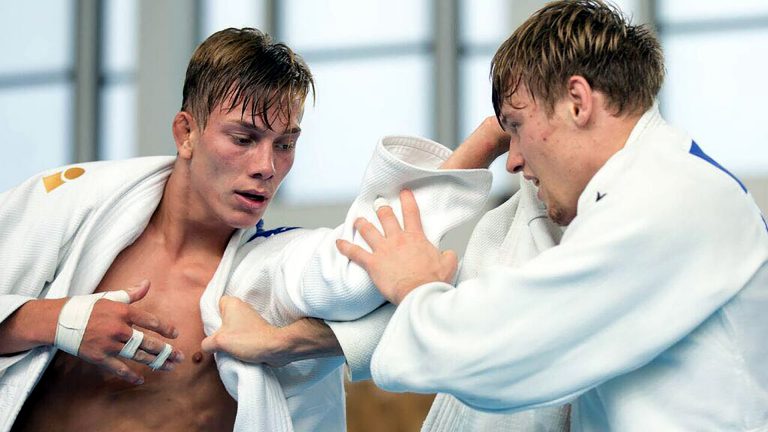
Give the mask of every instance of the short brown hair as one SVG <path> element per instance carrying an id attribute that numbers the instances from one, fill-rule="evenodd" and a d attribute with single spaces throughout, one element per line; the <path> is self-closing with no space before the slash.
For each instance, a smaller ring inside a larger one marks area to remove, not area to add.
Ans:
<path id="1" fill-rule="evenodd" d="M 631 25 L 616 7 L 599 0 L 552 1 L 527 19 L 499 48 L 492 61 L 491 74 L 494 108 L 498 117 L 503 102 L 518 90 L 521 84 L 525 86 L 533 99 L 540 98 L 547 113 L 552 115 L 556 101 L 565 95 L 567 81 L 571 76 L 578 75 L 584 77 L 594 89 L 606 94 L 608 108 L 613 110 L 616 115 L 642 113 L 651 107 L 661 87 L 664 76 L 663 54 L 657 39 L 648 27 Z"/>
<path id="2" fill-rule="evenodd" d="M 280 114 L 290 118 L 292 104 L 297 100 L 304 101 L 310 91 L 314 94 L 314 84 L 312 74 L 302 58 L 282 43 L 274 43 L 269 35 L 252 28 L 229 28 L 213 34 L 197 47 L 188 65 L 183 91 L 182 110 L 191 113 L 202 129 L 206 127 L 207 120 L 213 109 L 226 101 L 230 100 L 229 111 L 241 106 L 243 117 L 249 107 L 253 122 L 258 115 L 266 127 L 271 128 L 271 121 L 268 117 L 269 110 L 275 107 Z"/>

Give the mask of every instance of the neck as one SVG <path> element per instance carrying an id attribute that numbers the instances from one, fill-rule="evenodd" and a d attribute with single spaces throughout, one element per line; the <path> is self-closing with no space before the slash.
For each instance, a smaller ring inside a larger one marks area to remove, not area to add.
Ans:
<path id="1" fill-rule="evenodd" d="M 590 147 L 594 149 L 599 156 L 595 160 L 597 163 L 596 170 L 600 168 L 616 153 L 624 148 L 633 129 L 643 115 L 640 114 L 616 116 L 605 110 L 601 110 L 594 120 L 592 130 Z"/>
<path id="2" fill-rule="evenodd" d="M 229 240 L 235 229 L 223 223 L 211 215 L 211 211 L 198 204 L 203 201 L 194 195 L 184 170 L 179 168 L 178 160 L 165 186 L 161 201 L 151 218 L 145 232 L 157 242 L 158 246 L 175 256 L 179 257 L 192 253 L 201 253 L 212 254 L 220 257 L 223 253 Z"/>

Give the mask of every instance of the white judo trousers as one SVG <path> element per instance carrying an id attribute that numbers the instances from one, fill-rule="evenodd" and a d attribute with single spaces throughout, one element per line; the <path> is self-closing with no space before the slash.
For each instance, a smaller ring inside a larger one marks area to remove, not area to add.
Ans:
<path id="1" fill-rule="evenodd" d="M 497 266 L 459 284 L 429 283 L 411 292 L 395 312 L 372 358 L 372 377 L 385 391 L 448 392 L 472 408 L 495 412 L 514 412 L 572 402 L 571 431 L 645 431 L 650 430 L 751 431 L 768 429 L 768 341 L 768 230 L 757 205 L 739 182 L 702 152 L 690 137 L 665 124 L 655 108 L 644 114 L 633 130 L 624 148 L 611 157 L 589 182 L 578 201 L 578 213 L 558 244 L 519 267 Z"/>
<path id="2" fill-rule="evenodd" d="M 304 315 L 332 319 L 355 319 L 373 310 L 384 301 L 363 270 L 351 263 L 337 252 L 334 239 L 344 238 L 367 247 L 351 225 L 358 216 L 375 220 L 373 202 L 378 195 L 388 198 L 399 215 L 398 191 L 405 186 L 412 189 L 422 209 L 428 237 L 436 243 L 445 232 L 473 217 L 484 206 L 491 180 L 488 170 L 437 170 L 451 151 L 433 142 L 412 137 L 387 137 L 380 142 L 367 169 L 361 190 L 343 225 L 335 229 L 299 230 L 265 233 L 253 229 L 237 231 L 230 240 L 219 266 L 200 301 L 205 332 L 209 335 L 221 325 L 217 302 L 223 294 L 235 295 L 249 302 L 273 324 L 284 325 Z M 161 197 L 174 158 L 160 157 L 114 162 L 87 163 L 35 176 L 15 189 L 0 194 L 0 318 L 1 322 L 27 301 L 38 298 L 56 298 L 93 292 L 116 256 L 143 232 Z M 299 362 L 277 369 L 240 362 L 228 356 L 217 354 L 216 359 L 223 384 L 238 402 L 236 431 L 344 430 L 343 390 L 338 358 Z M 0 357 L 0 431 L 7 431 L 56 351 L 50 345 L 12 356 Z M 56 186 L 51 189 L 47 180 L 56 177 Z M 73 178 L 72 171 L 84 171 Z"/>

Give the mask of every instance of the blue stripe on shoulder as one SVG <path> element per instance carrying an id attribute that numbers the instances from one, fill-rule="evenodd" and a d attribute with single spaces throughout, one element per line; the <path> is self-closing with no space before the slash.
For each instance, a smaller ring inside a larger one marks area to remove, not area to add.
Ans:
<path id="1" fill-rule="evenodd" d="M 300 227 L 281 227 L 270 230 L 263 230 L 264 223 L 263 219 L 257 223 L 256 228 L 256 233 L 249 238 L 246 243 L 251 241 L 257 238 L 265 238 L 285 232 L 299 228 Z"/>
<path id="2" fill-rule="evenodd" d="M 747 193 L 747 189 L 743 183 L 736 177 L 730 172 L 710 157 L 704 153 L 702 149 L 701 149 L 694 140 L 692 143 L 689 153 L 698 157 L 706 161 L 722 171 L 728 175 L 736 181 L 744 192 Z M 768 231 L 768 223 L 763 215 L 761 213 L 761 218 L 767 231 Z"/>
<path id="3" fill-rule="evenodd" d="M 689 153 L 698 157 L 706 161 L 722 171 L 728 175 L 736 181 L 745 193 L 748 191 L 744 185 L 739 179 L 713 159 L 703 152 L 703 151 L 694 140 L 692 143 Z"/>

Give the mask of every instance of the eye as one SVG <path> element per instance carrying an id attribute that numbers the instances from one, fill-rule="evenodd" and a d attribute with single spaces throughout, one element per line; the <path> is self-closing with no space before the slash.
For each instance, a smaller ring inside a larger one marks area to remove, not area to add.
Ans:
<path id="1" fill-rule="evenodd" d="M 251 144 L 253 140 L 249 137 L 240 135 L 231 135 L 232 141 L 237 145 L 242 146 L 246 146 Z"/>
<path id="2" fill-rule="evenodd" d="M 289 142 L 283 143 L 275 143 L 275 148 L 280 151 L 290 151 L 294 149 L 296 144 L 294 140 Z"/>

